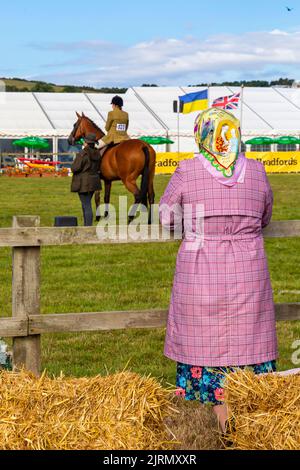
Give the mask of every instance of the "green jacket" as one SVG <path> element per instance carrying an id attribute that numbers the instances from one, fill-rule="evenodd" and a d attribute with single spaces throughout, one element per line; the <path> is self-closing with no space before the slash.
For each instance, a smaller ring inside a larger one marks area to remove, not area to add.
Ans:
<path id="1" fill-rule="evenodd" d="M 128 128 L 129 124 L 129 118 L 128 113 L 117 108 L 112 111 L 108 113 L 108 116 L 105 128 L 108 134 L 101 139 L 107 144 L 114 143 L 119 143 L 125 140 L 129 140 L 130 138 L 127 133 Z"/>
<path id="2" fill-rule="evenodd" d="M 101 189 L 100 170 L 100 155 L 98 150 L 87 147 L 78 153 L 71 167 L 71 171 L 73 172 L 73 176 L 71 186 L 71 191 L 80 193 L 93 192 Z"/>

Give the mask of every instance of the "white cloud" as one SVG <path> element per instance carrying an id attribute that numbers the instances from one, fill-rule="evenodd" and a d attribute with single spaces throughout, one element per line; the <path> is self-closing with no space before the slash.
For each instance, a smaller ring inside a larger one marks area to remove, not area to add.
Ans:
<path id="1" fill-rule="evenodd" d="M 270 34 L 275 35 L 281 35 L 288 36 L 289 34 L 290 33 L 277 29 L 275 29 L 271 31 Z"/>
<path id="2" fill-rule="evenodd" d="M 274 78 L 274 71 L 283 75 L 297 78 L 300 72 L 300 32 L 287 32 L 279 30 L 275 30 L 268 32 L 249 32 L 238 35 L 220 34 L 201 40 L 192 37 L 179 39 L 174 38 L 164 39 L 154 39 L 148 42 L 141 42 L 129 47 L 121 46 L 103 41 L 88 41 L 74 44 L 68 43 L 40 45 L 35 47 L 63 52 L 66 59 L 61 65 L 57 64 L 47 65 L 53 69 L 52 73 L 40 74 L 38 78 L 64 83 L 119 86 L 138 85 L 142 83 L 156 83 L 162 85 L 189 84 L 203 82 L 253 78 Z"/>

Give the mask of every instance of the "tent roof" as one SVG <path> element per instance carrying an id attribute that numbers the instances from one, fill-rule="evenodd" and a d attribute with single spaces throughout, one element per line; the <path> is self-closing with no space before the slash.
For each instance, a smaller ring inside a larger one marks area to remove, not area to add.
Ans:
<path id="1" fill-rule="evenodd" d="M 107 114 L 111 109 L 111 99 L 114 94 L 80 93 L 17 93 L 0 93 L 0 136 L 21 136 L 31 134 L 43 136 L 68 136 L 76 120 L 75 111 L 83 112 L 97 123 L 103 129 Z M 204 89 L 204 87 L 134 87 L 129 89 L 124 96 L 124 109 L 130 113 L 130 123 L 129 132 L 131 136 L 152 135 L 163 135 L 176 136 L 179 128 L 179 135 L 188 137 L 193 135 L 193 124 L 197 113 L 179 114 L 179 123 L 177 114 L 173 112 L 173 101 L 178 99 L 178 96 Z M 245 87 L 243 94 L 242 131 L 244 135 L 300 135 L 300 89 L 284 88 L 255 88 Z M 241 91 L 236 87 L 209 87 L 209 94 L 210 102 L 219 97 L 228 95 Z M 240 119 L 240 108 L 233 113 Z"/>

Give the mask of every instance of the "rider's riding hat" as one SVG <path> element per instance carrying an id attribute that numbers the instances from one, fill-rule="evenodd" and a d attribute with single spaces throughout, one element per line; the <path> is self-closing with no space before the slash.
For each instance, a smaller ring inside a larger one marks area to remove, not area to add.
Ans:
<path id="1" fill-rule="evenodd" d="M 112 100 L 111 104 L 113 104 L 121 108 L 122 106 L 123 108 L 123 99 L 119 96 L 115 96 Z"/>

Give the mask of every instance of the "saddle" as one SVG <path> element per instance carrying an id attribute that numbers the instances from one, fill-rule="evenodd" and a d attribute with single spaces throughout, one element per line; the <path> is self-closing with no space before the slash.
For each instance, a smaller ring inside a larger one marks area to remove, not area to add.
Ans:
<path id="1" fill-rule="evenodd" d="M 101 159 L 102 159 L 106 152 L 110 149 L 117 146 L 118 145 L 120 144 L 118 143 L 111 143 L 107 145 L 99 150 Z"/>

